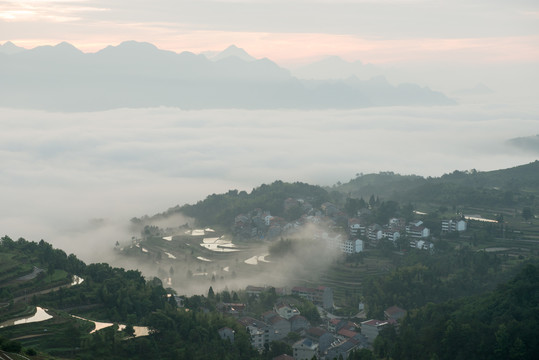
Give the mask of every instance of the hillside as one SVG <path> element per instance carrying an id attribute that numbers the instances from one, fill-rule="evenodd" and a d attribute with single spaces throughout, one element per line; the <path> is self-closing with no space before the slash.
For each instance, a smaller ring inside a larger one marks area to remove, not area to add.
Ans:
<path id="1" fill-rule="evenodd" d="M 527 265 L 508 283 L 500 286 L 494 291 L 483 295 L 435 305 L 429 304 L 414 312 L 403 321 L 398 335 L 388 330 L 374 342 L 375 353 L 380 357 L 389 357 L 397 359 L 457 359 L 461 358 L 474 359 L 534 359 L 539 349 L 539 341 L 537 335 L 539 323 L 538 311 L 539 297 L 539 268 L 535 265 Z"/>
<path id="2" fill-rule="evenodd" d="M 139 271 L 115 268 L 103 263 L 84 264 L 73 255 L 69 255 L 45 242 L 35 243 L 21 239 L 14 241 L 5 235 L 0 241 L 0 275 L 0 355 L 2 359 L 64 359 L 142 359 L 155 358 L 157 353 L 162 359 L 181 358 L 204 359 L 260 359 L 259 355 L 250 345 L 247 333 L 233 318 L 225 318 L 216 312 L 206 313 L 196 309 L 211 306 L 203 296 L 185 300 L 192 312 L 179 310 L 173 297 L 168 296 L 159 279 L 145 279 Z M 237 340 L 233 344 L 220 338 L 217 330 L 225 326 L 234 329 Z M 26 318 L 38 312 L 47 314 L 42 320 L 3 323 L 1 320 Z M 30 275 L 33 271 L 28 266 L 49 269 L 34 277 L 21 278 L 21 274 Z M 82 283 L 70 284 L 71 276 L 77 274 L 82 278 Z M 49 280 L 58 278 L 69 282 L 59 281 L 61 288 Z M 125 325 L 121 331 L 119 324 Z"/>
<path id="3" fill-rule="evenodd" d="M 502 208 L 509 207 L 533 206 L 535 199 L 539 194 L 539 160 L 535 162 L 511 168 L 484 172 L 474 170 L 466 171 L 455 171 L 437 178 L 425 178 L 413 175 L 401 175 L 388 172 L 373 174 L 361 175 L 347 183 L 331 188 L 348 196 L 367 199 L 372 195 L 401 202 L 428 203 L 446 206 L 485 206 Z"/>
<path id="4" fill-rule="evenodd" d="M 455 171 L 437 178 L 430 177 L 426 178 L 415 175 L 402 175 L 391 172 L 383 172 L 376 174 L 360 174 L 355 178 L 346 183 L 324 188 L 319 186 L 302 183 L 287 183 L 276 181 L 269 185 L 264 184 L 248 193 L 244 191 L 231 190 L 224 194 L 213 194 L 195 204 L 178 205 L 152 217 L 154 219 L 165 218 L 177 213 L 194 218 L 199 226 L 230 226 L 236 215 L 248 212 L 258 208 L 269 211 L 274 216 L 287 217 L 283 204 L 287 198 L 303 199 L 315 207 L 327 201 L 332 201 L 346 210 L 346 199 L 363 199 L 367 201 L 373 196 L 384 201 L 395 201 L 403 205 L 409 203 L 417 205 L 421 204 L 433 208 L 482 207 L 499 213 L 519 211 L 524 207 L 536 208 L 536 200 L 539 196 L 539 160 L 535 162 L 511 168 L 484 172 L 476 171 Z"/>
<path id="5" fill-rule="evenodd" d="M 399 334 L 386 330 L 374 343 L 373 352 L 376 358 L 457 358 L 465 354 L 475 354 L 477 358 L 529 358 L 538 346 L 532 334 L 537 325 L 534 303 L 537 291 L 537 219 L 532 217 L 523 223 L 520 215 L 496 224 L 470 221 L 464 233 L 444 233 L 440 231 L 440 220 L 453 211 L 437 210 L 430 214 L 414 214 L 406 203 L 399 203 L 401 194 L 428 197 L 427 189 L 440 208 L 451 204 L 447 198 L 456 189 L 469 192 L 471 199 L 457 198 L 471 203 L 478 199 L 494 206 L 503 206 L 509 200 L 498 197 L 510 191 L 504 187 L 513 184 L 513 207 L 531 200 L 530 211 L 535 212 L 536 176 L 538 161 L 521 166 L 489 172 L 457 171 L 435 179 L 388 173 L 360 175 L 349 183 L 328 189 L 308 184 L 277 181 L 254 188 L 251 192 L 232 190 L 224 194 L 213 194 L 193 205 L 177 206 L 157 215 L 132 221 L 143 225 L 140 238 L 121 239 L 115 250 L 123 259 L 146 269 L 148 274 L 102 264 L 87 264 L 43 241 L 37 243 L 3 237 L 0 242 L 0 321 L 30 315 L 44 307 L 51 318 L 40 323 L 0 327 L 0 345 L 17 351 L 61 358 L 135 359 L 152 357 L 157 351 L 162 358 L 181 358 L 186 354 L 197 354 L 192 358 L 269 359 L 268 352 L 260 354 L 250 346 L 247 333 L 235 320 L 217 312 L 217 299 L 231 289 L 250 311 L 260 305 L 244 291 L 246 285 L 332 287 L 337 315 L 382 318 L 384 309 L 394 305 L 404 308 L 411 314 L 403 323 Z M 297 219 L 322 220 L 314 231 L 348 234 L 348 219 L 357 217 L 358 206 L 364 213 L 363 220 L 384 224 L 394 215 L 422 221 L 433 230 L 428 240 L 433 246 L 428 250 L 416 247 L 406 234 L 396 240 L 367 241 L 362 252 L 349 254 L 335 252 L 307 232 L 300 231 L 285 241 L 270 236 L 270 229 L 283 224 L 282 238 L 308 224 Z M 187 294 L 191 285 L 197 287 L 196 294 L 208 293 L 208 297 L 196 295 L 183 298 L 190 311 L 179 311 L 169 294 Z M 230 344 L 218 338 L 217 330 L 224 326 L 232 328 L 238 336 L 238 343 Z M 274 222 L 263 236 L 251 231 L 270 211 Z M 126 330 L 118 331 L 118 325 L 90 334 L 94 326 L 88 319 L 126 325 Z M 191 225 L 177 222 L 179 215 L 194 218 L 197 225 L 216 229 L 195 230 Z M 360 191 L 386 191 L 370 195 L 367 202 L 352 197 L 354 186 Z M 130 337 L 133 326 L 156 330 L 147 335 Z M 462 333 L 481 341 L 479 348 L 457 336 Z M 498 285 L 506 283 L 522 268 L 522 273 L 511 282 L 493 291 Z M 176 228 L 161 228 L 156 224 L 174 223 Z M 75 274 L 83 279 L 82 284 L 71 281 Z M 366 305 L 363 314 L 358 314 L 359 303 Z M 212 350 L 206 352 L 201 344 L 211 344 Z M 439 185 L 446 193 L 438 195 Z M 248 229 L 246 236 L 239 230 Z"/>
<path id="6" fill-rule="evenodd" d="M 207 198 L 192 205 L 188 204 L 172 208 L 161 214 L 154 216 L 154 218 L 166 217 L 179 213 L 196 219 L 198 226 L 218 226 L 229 227 L 233 222 L 236 215 L 254 210 L 258 208 L 270 211 L 272 215 L 284 217 L 286 216 L 283 206 L 284 201 L 288 198 L 299 198 L 309 202 L 314 206 L 318 206 L 329 199 L 329 194 L 321 187 L 298 182 L 294 183 L 287 183 L 280 181 L 276 181 L 268 185 L 265 184 L 253 189 L 250 194 L 244 191 L 231 190 L 224 194 L 211 194 Z"/>

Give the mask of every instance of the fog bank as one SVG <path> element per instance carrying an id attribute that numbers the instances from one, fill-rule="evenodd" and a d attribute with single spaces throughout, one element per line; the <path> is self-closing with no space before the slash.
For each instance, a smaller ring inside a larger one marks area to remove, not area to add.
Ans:
<path id="1" fill-rule="evenodd" d="M 193 203 L 211 194 L 234 189 L 250 191 L 253 187 L 276 180 L 309 182 L 314 184 L 329 185 L 355 177 L 356 173 L 387 171 L 428 176 L 438 176 L 456 169 L 465 170 L 474 168 L 481 171 L 511 167 L 538 159 L 538 154 L 511 146 L 506 140 L 537 134 L 539 122 L 537 107 L 513 107 L 506 105 L 471 105 L 420 108 L 389 107 L 342 111 L 277 111 L 219 110 L 185 111 L 173 108 L 125 109 L 87 113 L 55 113 L 36 111 L 1 109 L 0 160 L 2 164 L 0 180 L 2 204 L 0 216 L 0 232 L 15 238 L 22 237 L 35 241 L 43 239 L 88 261 L 102 261 L 117 240 L 130 239 L 129 218 L 159 212 L 178 204 Z"/>

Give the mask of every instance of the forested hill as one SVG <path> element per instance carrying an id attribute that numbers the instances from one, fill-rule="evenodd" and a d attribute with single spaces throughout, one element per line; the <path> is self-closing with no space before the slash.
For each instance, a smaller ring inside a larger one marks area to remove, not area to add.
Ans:
<path id="1" fill-rule="evenodd" d="M 185 205 L 172 208 L 162 214 L 156 215 L 156 217 L 165 217 L 180 212 L 184 215 L 195 218 L 200 226 L 215 226 L 217 225 L 228 226 L 233 222 L 236 215 L 248 212 L 258 208 L 269 211 L 275 216 L 287 217 L 283 205 L 284 201 L 288 198 L 302 199 L 308 202 L 314 207 L 318 207 L 324 202 L 329 200 L 329 193 L 321 187 L 298 182 L 292 183 L 287 183 L 280 181 L 276 181 L 269 185 L 265 184 L 253 189 L 250 194 L 244 191 L 231 190 L 224 194 L 213 194 L 193 205 Z"/>
<path id="2" fill-rule="evenodd" d="M 185 309 L 178 308 L 171 288 L 164 289 L 160 279 L 146 280 L 139 271 L 112 267 L 105 263 L 87 264 L 41 240 L 38 244 L 21 238 L 15 241 L 5 235 L 0 240 L 0 323 L 5 320 L 30 315 L 36 311 L 36 306 L 45 307 L 52 318 L 39 322 L 31 322 L 14 326 L 0 327 L 0 359 L 29 359 L 16 353 L 24 353 L 35 359 L 98 359 L 106 360 L 131 359 L 211 359 L 236 360 L 265 359 L 251 346 L 248 333 L 234 318 L 223 316 L 215 310 L 216 303 L 197 295 L 184 299 Z M 115 322 L 112 326 L 90 333 L 96 327 L 93 323 L 70 315 L 107 322 Z M 220 337 L 218 330 L 227 326 L 234 331 L 235 339 L 233 343 Z M 133 336 L 136 325 L 148 327 L 150 334 Z M 79 275 L 84 281 L 76 285 L 70 285 L 72 275 Z M 118 331 L 119 323 L 128 324 L 123 331 Z M 32 277 L 32 269 L 38 269 L 37 276 Z"/>
<path id="3" fill-rule="evenodd" d="M 363 198 L 367 201 L 373 195 L 384 200 L 391 200 L 403 203 L 428 203 L 443 206 L 464 206 L 468 205 L 479 206 L 520 208 L 524 206 L 534 206 L 534 200 L 539 194 L 539 160 L 535 162 L 507 169 L 484 172 L 474 170 L 462 171 L 455 171 L 437 178 L 426 178 L 416 175 L 401 175 L 390 172 L 381 172 L 377 174 L 361 174 L 347 183 L 325 188 L 300 182 L 288 183 L 277 181 L 254 188 L 251 192 L 231 190 L 223 194 L 213 194 L 194 204 L 178 205 L 152 218 L 162 218 L 179 213 L 194 218 L 199 226 L 230 226 L 236 215 L 249 212 L 258 208 L 269 211 L 272 215 L 287 218 L 290 214 L 286 214 L 282 203 L 288 198 L 303 199 L 315 208 L 327 201 L 331 201 L 338 205 L 344 206 L 346 198 Z"/>
<path id="4" fill-rule="evenodd" d="M 469 205 L 502 206 L 529 205 L 539 192 L 539 160 L 535 162 L 507 169 L 483 172 L 474 169 L 466 171 L 455 171 L 437 178 L 395 174 L 391 172 L 382 172 L 378 174 L 359 175 L 347 183 L 336 186 L 331 189 L 344 193 L 349 197 L 366 198 L 373 195 L 402 202 L 427 202 L 448 205 Z"/>
<path id="5" fill-rule="evenodd" d="M 398 336 L 391 328 L 382 332 L 375 342 L 374 347 L 375 353 L 379 358 L 414 359 L 534 359 L 539 351 L 539 287 L 539 268 L 535 265 L 527 265 L 511 282 L 497 287 L 496 291 L 472 298 L 465 298 L 436 305 L 429 304 L 417 311 L 413 312 L 402 322 Z"/>

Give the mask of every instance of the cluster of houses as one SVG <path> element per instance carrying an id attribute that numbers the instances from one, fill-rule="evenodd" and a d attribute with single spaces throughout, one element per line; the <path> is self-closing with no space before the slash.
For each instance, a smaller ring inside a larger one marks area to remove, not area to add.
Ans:
<path id="1" fill-rule="evenodd" d="M 350 238 L 351 237 L 365 238 L 370 246 L 375 247 L 381 239 L 386 239 L 395 242 L 405 235 L 409 241 L 411 247 L 417 247 L 421 249 L 422 247 L 416 246 L 418 242 L 425 244 L 427 239 L 430 237 L 430 229 L 425 226 L 422 221 L 415 221 L 407 224 L 403 218 L 391 218 L 387 224 L 383 225 L 376 224 L 376 223 L 367 225 L 362 218 L 352 218 L 348 220 L 349 229 L 348 229 Z"/>
<path id="2" fill-rule="evenodd" d="M 290 290 L 287 288 L 273 288 L 278 296 L 285 296 L 290 294 L 310 301 L 314 304 L 328 310 L 333 309 L 334 305 L 333 296 L 333 290 L 329 287 L 323 286 L 319 286 L 315 288 L 302 287 L 296 286 Z M 269 287 L 259 287 L 250 285 L 246 287 L 246 293 L 250 296 L 254 296 L 258 297 L 263 291 L 267 291 Z"/>
<path id="3" fill-rule="evenodd" d="M 405 222 L 404 218 L 391 218 L 387 224 L 383 225 L 372 223 L 368 220 L 371 210 L 367 209 L 360 210 L 356 217 L 350 218 L 335 205 L 329 202 L 324 203 L 316 210 L 310 203 L 301 199 L 288 198 L 284 202 L 285 213 L 293 208 L 299 209 L 300 216 L 292 221 L 286 221 L 283 217 L 272 216 L 270 212 L 260 209 L 256 209 L 246 214 L 237 215 L 232 229 L 235 235 L 246 238 L 269 239 L 285 236 L 292 236 L 309 228 L 314 239 L 320 240 L 332 249 L 336 249 L 347 254 L 359 253 L 367 246 L 376 247 L 380 240 L 385 239 L 395 242 L 405 235 L 410 247 L 425 250 L 433 250 L 434 244 L 428 240 L 431 235 L 430 229 L 425 226 L 422 221 Z M 461 219 L 442 220 L 442 233 L 466 230 L 466 222 Z"/>
<path id="4" fill-rule="evenodd" d="M 262 314 L 259 319 L 243 315 L 245 304 L 223 304 L 220 309 L 236 317 L 239 324 L 243 326 L 250 335 L 252 346 L 261 351 L 273 341 L 286 340 L 292 331 L 302 338 L 292 343 L 293 359 L 329 359 L 340 358 L 347 359 L 352 350 L 370 347 L 381 330 L 388 325 L 398 326 L 398 320 L 406 316 L 406 311 L 395 306 L 386 309 L 384 320 L 371 319 L 358 324 L 347 319 L 331 318 L 327 319 L 321 324 L 314 326 L 302 315 L 296 306 L 298 299 L 284 295 L 277 300 L 272 309 Z M 291 293 L 310 300 L 320 306 L 333 304 L 331 288 L 325 287 L 310 288 L 294 287 Z M 234 342 L 234 331 L 230 328 L 223 328 L 219 330 L 221 338 Z M 263 288 L 247 287 L 254 294 Z"/>

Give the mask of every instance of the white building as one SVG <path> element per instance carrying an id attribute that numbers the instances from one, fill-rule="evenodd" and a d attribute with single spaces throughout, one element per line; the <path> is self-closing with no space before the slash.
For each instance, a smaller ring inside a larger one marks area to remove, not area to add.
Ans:
<path id="1" fill-rule="evenodd" d="M 434 244 L 428 241 L 420 240 L 419 240 L 415 243 L 415 247 L 420 250 L 431 250 L 431 252 L 434 248 Z M 412 247 L 412 242 L 411 245 Z"/>
<path id="2" fill-rule="evenodd" d="M 363 241 L 358 239 L 352 240 L 346 240 L 343 236 L 339 234 L 335 236 L 331 237 L 328 233 L 324 232 L 317 237 L 322 239 L 330 249 L 337 249 L 344 253 L 351 254 L 358 253 L 364 250 L 364 246 Z"/>
<path id="3" fill-rule="evenodd" d="M 306 299 L 312 302 L 317 305 L 321 305 L 325 309 L 332 309 L 334 304 L 333 303 L 333 292 L 331 288 L 323 286 L 319 286 L 316 288 L 296 287 L 292 288 L 292 294 Z"/>
<path id="4" fill-rule="evenodd" d="M 354 237 L 358 237 L 360 236 L 365 237 L 366 235 L 366 231 L 367 227 L 361 223 L 358 219 L 351 219 L 349 222 L 349 232 L 350 236 Z"/>
<path id="5" fill-rule="evenodd" d="M 430 230 L 424 226 L 422 221 L 419 221 L 415 223 L 412 223 L 406 226 L 406 233 L 409 237 L 418 239 L 430 237 Z"/>
<path id="6" fill-rule="evenodd" d="M 300 315 L 300 311 L 297 308 L 288 306 L 289 305 L 282 305 L 274 307 L 274 308 L 277 314 L 278 314 L 283 318 L 287 320 L 295 316 Z"/>
<path id="7" fill-rule="evenodd" d="M 382 236 L 393 242 L 400 238 L 400 233 L 397 231 L 389 229 L 386 229 L 382 232 Z"/>
<path id="8" fill-rule="evenodd" d="M 302 339 L 297 342 L 292 346 L 293 350 L 293 356 L 295 360 L 310 360 L 314 357 L 318 358 L 318 344 L 310 339 Z"/>
<path id="9" fill-rule="evenodd" d="M 382 328 L 389 324 L 387 323 L 389 322 L 379 320 L 371 319 L 373 320 L 368 320 L 361 323 L 361 333 L 365 336 L 367 337 L 368 342 L 372 344 Z"/>
<path id="10" fill-rule="evenodd" d="M 258 349 L 263 349 L 264 345 L 267 341 L 267 337 L 264 330 L 259 328 L 256 326 L 247 326 L 246 329 L 249 334 L 250 334 L 251 344 L 254 347 Z"/>
<path id="11" fill-rule="evenodd" d="M 339 249 L 344 253 L 349 254 L 359 253 L 359 252 L 363 251 L 363 241 L 358 239 L 354 240 L 345 240 L 341 241 L 339 245 Z"/>
<path id="12" fill-rule="evenodd" d="M 371 224 L 367 229 L 367 236 L 371 244 L 376 244 L 383 236 L 382 228 L 380 225 L 376 224 Z"/>
<path id="13" fill-rule="evenodd" d="M 452 219 L 448 220 L 442 220 L 442 232 L 466 231 L 467 227 L 467 224 L 465 220 L 457 220 Z"/>

